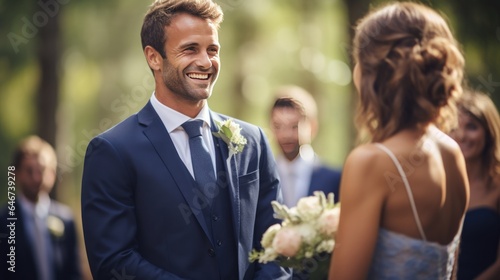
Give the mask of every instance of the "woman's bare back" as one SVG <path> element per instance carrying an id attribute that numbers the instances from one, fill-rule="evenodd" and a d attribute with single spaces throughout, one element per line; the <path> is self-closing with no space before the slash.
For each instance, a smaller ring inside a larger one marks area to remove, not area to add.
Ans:
<path id="1" fill-rule="evenodd" d="M 450 243 L 459 231 L 462 218 L 467 206 L 468 188 L 468 182 L 466 177 L 465 164 L 458 146 L 454 141 L 435 127 L 431 126 L 423 133 L 416 130 L 404 130 L 387 139 L 382 144 L 392 151 L 401 165 L 407 178 L 423 230 L 428 241 L 435 242 L 444 245 Z M 408 194 L 406 190 L 402 179 L 395 165 L 388 155 L 380 151 L 380 159 L 379 168 L 386 170 L 383 174 L 386 184 L 387 190 L 382 212 L 381 227 L 418 239 L 422 238 L 417 226 L 411 207 Z"/>

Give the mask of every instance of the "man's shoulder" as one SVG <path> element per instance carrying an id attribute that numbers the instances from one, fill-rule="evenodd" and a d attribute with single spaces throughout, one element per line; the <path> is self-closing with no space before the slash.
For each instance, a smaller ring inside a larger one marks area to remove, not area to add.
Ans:
<path id="1" fill-rule="evenodd" d="M 318 180 L 326 182 L 334 182 L 335 184 L 339 184 L 340 182 L 341 177 L 342 173 L 342 170 L 320 162 L 317 162 L 314 167 L 311 175 L 313 180 Z"/>
<path id="2" fill-rule="evenodd" d="M 73 212 L 69 206 L 53 199 L 51 199 L 51 202 L 49 212 L 50 214 L 58 217 L 65 221 L 71 221 L 74 219 Z"/>
<path id="3" fill-rule="evenodd" d="M 97 136 L 106 138 L 117 134 L 120 134 L 136 127 L 138 123 L 137 118 L 137 114 L 134 114 L 130 116 L 114 125 Z"/>
<path id="4" fill-rule="evenodd" d="M 314 171 L 321 173 L 323 173 L 335 175 L 340 175 L 341 173 L 341 169 L 333 167 L 329 165 L 322 163 L 315 167 Z"/>
<path id="5" fill-rule="evenodd" d="M 316 155 L 315 156 L 314 161 L 313 165 L 314 165 L 313 169 L 313 173 L 328 174 L 332 176 L 340 176 L 341 172 L 342 172 L 340 168 L 337 168 L 324 162 Z"/>
<path id="6" fill-rule="evenodd" d="M 218 118 L 223 121 L 230 119 L 234 121 L 234 122 L 238 124 L 242 127 L 247 127 L 250 129 L 256 129 L 260 128 L 256 125 L 242 120 L 234 117 L 219 113 L 215 112 L 212 112 L 215 114 L 216 118 Z"/>
<path id="7" fill-rule="evenodd" d="M 105 142 L 112 143 L 112 145 L 123 145 L 127 146 L 129 143 L 132 144 L 134 136 L 135 137 L 142 134 L 138 132 L 140 132 L 141 128 L 138 115 L 140 113 L 136 113 L 131 115 L 125 119 L 119 122 L 101 133 L 97 134 L 91 139 L 91 143 L 95 145 Z"/>
<path id="8" fill-rule="evenodd" d="M 112 139 L 114 138 L 121 139 L 125 138 L 123 136 L 135 131 L 141 127 L 141 124 L 148 124 L 152 122 L 157 116 L 156 112 L 152 108 L 151 104 L 147 103 L 140 111 L 132 114 L 117 123 L 109 128 L 105 130 L 101 133 L 95 136 L 95 138 L 100 137 L 107 139 Z"/>
<path id="9" fill-rule="evenodd" d="M 230 119 L 240 126 L 241 130 L 241 134 L 245 136 L 257 135 L 261 135 L 262 129 L 258 126 L 254 124 L 226 115 L 214 112 L 216 119 L 216 121 L 218 117 L 218 121 L 224 121 L 228 119 Z"/>

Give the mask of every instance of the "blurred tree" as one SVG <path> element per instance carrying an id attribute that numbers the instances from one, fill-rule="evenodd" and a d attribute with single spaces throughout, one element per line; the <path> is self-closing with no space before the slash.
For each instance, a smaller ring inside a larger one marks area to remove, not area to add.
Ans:
<path id="1" fill-rule="evenodd" d="M 353 67 L 353 63 L 351 54 L 352 52 L 352 42 L 354 35 L 354 28 L 358 20 L 362 17 L 367 13 L 369 9 L 369 5 L 371 1 L 367 0 L 353 0 L 349 1 L 345 1 L 347 9 L 348 17 L 349 39 L 349 43 L 345 45 L 345 50 L 350 63 L 351 67 Z M 355 111 L 357 99 L 357 94 L 351 94 L 349 105 L 353 112 Z M 350 126 L 349 133 L 349 139 L 356 139 L 357 131 L 354 126 Z M 351 144 L 352 149 L 356 144 L 355 141 L 351 141 L 352 145 Z"/>
<path id="2" fill-rule="evenodd" d="M 488 93 L 497 104 L 500 104 L 500 17 L 500 1 L 496 0 L 484 0 L 480 1 L 450 1 L 452 8 L 450 11 L 450 16 L 453 20 L 458 37 L 458 39 L 462 44 L 465 54 L 469 86 L 475 89 Z"/>
<path id="3" fill-rule="evenodd" d="M 0 47 L 2 53 L 1 64 L 2 83 L 6 83 L 21 70 L 29 65 L 38 65 L 39 78 L 35 79 L 38 83 L 35 101 L 34 125 L 36 133 L 53 145 L 55 145 L 56 131 L 56 120 L 55 116 L 59 97 L 59 82 L 58 67 L 61 53 L 59 17 L 62 6 L 57 0 L 39 0 L 38 2 L 22 0 L 20 1 L 10 2 L 8 6 L 3 2 L 0 7 L 2 13 L 0 29 L 6 39 Z"/>
<path id="4" fill-rule="evenodd" d="M 41 10 L 36 12 L 33 16 L 34 24 L 39 27 L 39 41 L 37 45 L 37 58 L 40 69 L 40 76 L 37 97 L 36 131 L 39 136 L 47 141 L 54 146 L 56 141 L 56 116 L 59 99 L 60 77 L 58 70 L 60 61 L 61 51 L 60 20 L 59 20 L 62 7 L 57 1 L 51 0 L 41 0 L 36 3 L 40 6 Z"/>

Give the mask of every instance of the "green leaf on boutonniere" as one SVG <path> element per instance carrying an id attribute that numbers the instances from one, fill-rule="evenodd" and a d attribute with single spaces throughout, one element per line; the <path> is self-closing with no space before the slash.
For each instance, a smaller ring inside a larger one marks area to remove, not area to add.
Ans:
<path id="1" fill-rule="evenodd" d="M 213 133 L 215 136 L 220 138 L 227 144 L 231 154 L 237 154 L 243 151 L 243 149 L 247 143 L 247 139 L 241 135 L 241 127 L 237 124 L 231 119 L 226 120 L 222 122 L 215 121 L 217 126 L 218 131 Z"/>

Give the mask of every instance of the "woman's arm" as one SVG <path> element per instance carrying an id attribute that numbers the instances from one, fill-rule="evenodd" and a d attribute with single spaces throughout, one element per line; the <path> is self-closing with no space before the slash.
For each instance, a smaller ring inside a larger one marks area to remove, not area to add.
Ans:
<path id="1" fill-rule="evenodd" d="M 389 189 L 384 178 L 385 165 L 381 164 L 382 152 L 373 145 L 365 145 L 355 149 L 348 157 L 344 166 L 341 185 L 341 210 L 339 228 L 336 237 L 336 244 L 331 262 L 329 275 L 330 279 L 365 279 L 368 274 L 372 260 L 372 256 L 375 248 L 384 201 Z"/>

